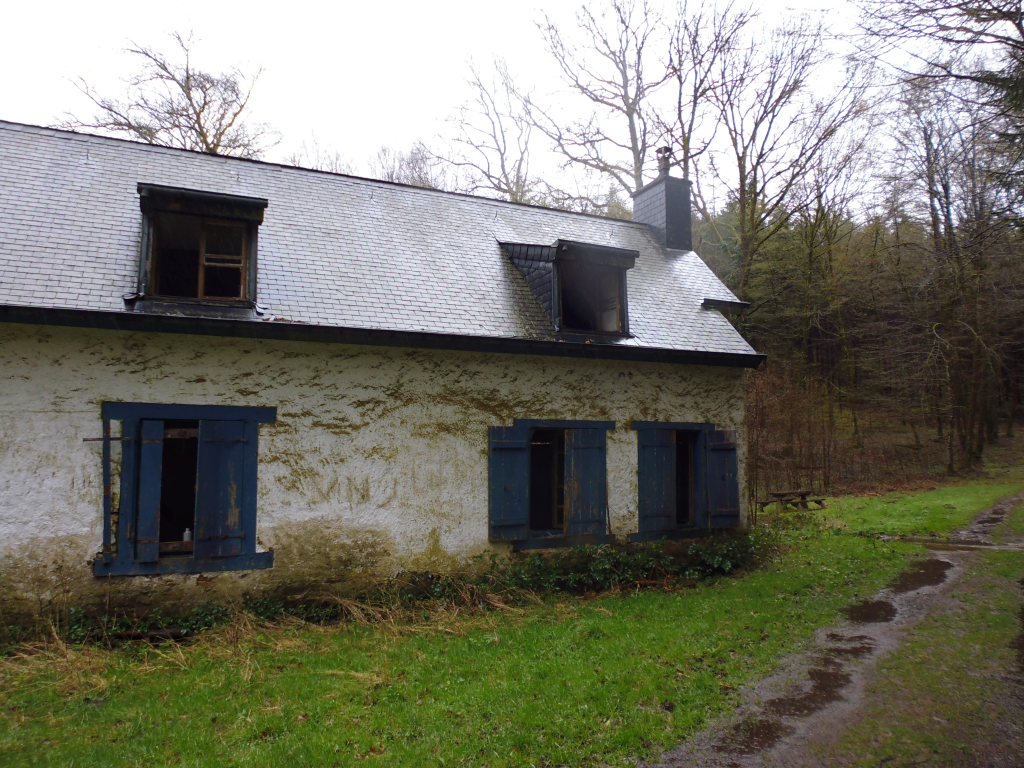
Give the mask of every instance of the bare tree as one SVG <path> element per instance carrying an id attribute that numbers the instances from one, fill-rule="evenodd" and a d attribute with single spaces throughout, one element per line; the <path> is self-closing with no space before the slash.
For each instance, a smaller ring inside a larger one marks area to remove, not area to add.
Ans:
<path id="1" fill-rule="evenodd" d="M 1000 178 L 1024 190 L 1024 8 L 1019 0 L 860 0 L 862 27 L 868 41 L 867 50 L 895 67 L 904 78 L 946 79 L 972 82 L 982 88 L 958 94 L 958 98 L 975 98 L 1000 120 L 1000 138 L 1012 151 L 1012 164 L 999 170 Z M 894 60 L 893 51 L 903 54 L 904 60 Z"/>
<path id="2" fill-rule="evenodd" d="M 174 32 L 172 37 L 178 48 L 181 61 L 177 61 L 149 47 L 132 43 L 128 51 L 141 59 L 142 71 L 126 80 L 127 93 L 124 99 L 102 96 L 84 79 L 78 80 L 78 86 L 100 111 L 94 117 L 85 119 L 69 114 L 59 127 L 70 129 L 93 129 L 153 144 L 245 158 L 258 158 L 280 141 L 277 133 L 264 124 L 247 122 L 250 100 L 262 70 L 249 77 L 236 68 L 217 75 L 194 68 L 192 61 L 193 39 Z"/>
<path id="3" fill-rule="evenodd" d="M 538 182 L 533 203 L 547 207 L 623 220 L 632 220 L 632 209 L 631 202 L 623 197 L 621 187 L 593 172 L 584 172 L 562 180 L 562 184 L 556 185 L 543 181 Z"/>
<path id="4" fill-rule="evenodd" d="M 448 191 L 462 191 L 460 180 L 451 163 L 435 154 L 424 142 L 420 141 L 413 144 L 408 153 L 384 145 L 369 161 L 370 173 L 371 177 L 385 181 Z"/>
<path id="5" fill-rule="evenodd" d="M 286 164 L 337 174 L 355 175 L 356 171 L 352 163 L 342 154 L 321 144 L 314 136 L 309 142 L 303 141 L 298 151 L 294 152 L 285 159 Z"/>
<path id="6" fill-rule="evenodd" d="M 570 90 L 592 113 L 588 119 L 564 121 L 555 111 L 533 102 L 529 102 L 529 113 L 534 126 L 550 140 L 568 165 L 580 166 L 600 173 L 629 193 L 643 187 L 643 172 L 654 136 L 655 124 L 649 98 L 666 80 L 665 70 L 658 68 L 654 77 L 648 77 L 647 66 L 652 54 L 649 44 L 659 28 L 659 20 L 646 0 L 612 0 L 607 10 L 596 15 L 586 6 L 577 13 L 577 25 L 583 45 L 566 37 L 549 17 L 539 26 L 546 43 Z"/>
<path id="7" fill-rule="evenodd" d="M 457 115 L 451 119 L 458 129 L 454 140 L 459 149 L 447 162 L 467 173 L 469 190 L 493 193 L 506 200 L 519 203 L 537 202 L 537 180 L 530 175 L 530 157 L 533 126 L 528 118 L 529 94 L 520 94 L 503 60 L 495 59 L 493 75 L 488 83 L 474 64 L 470 64 L 470 85 L 474 92 L 473 100 L 461 107 Z"/>
<path id="8" fill-rule="evenodd" d="M 678 9 L 669 45 L 668 71 L 675 84 L 675 98 L 671 110 L 664 115 L 655 115 L 660 131 L 673 149 L 673 164 L 680 168 L 684 178 L 689 178 L 692 164 L 709 149 L 716 134 L 717 116 L 714 111 L 712 95 L 719 87 L 719 62 L 731 45 L 731 41 L 740 36 L 756 14 L 749 8 L 735 8 L 733 1 L 729 0 L 723 8 L 710 11 L 701 3 L 693 12 L 684 2 Z"/>
<path id="9" fill-rule="evenodd" d="M 860 0 L 859 4 L 863 15 L 862 27 L 885 51 L 900 47 L 928 69 L 935 69 L 947 75 L 970 78 L 972 69 L 965 71 L 958 68 L 963 56 L 977 54 L 979 46 L 994 49 L 999 55 L 1024 57 L 1024 11 L 1019 0 Z M 935 47 L 920 47 L 921 42 L 935 42 Z"/>
<path id="10" fill-rule="evenodd" d="M 727 149 L 711 156 L 711 168 L 719 181 L 730 191 L 737 211 L 731 225 L 739 253 L 737 289 L 745 294 L 754 264 L 766 244 L 789 223 L 792 216 L 806 201 L 799 199 L 801 183 L 848 124 L 866 111 L 867 78 L 864 69 L 852 64 L 847 67 L 842 81 L 822 97 L 816 97 L 809 88 L 828 56 L 822 28 L 802 19 L 751 37 L 736 35 L 718 57 L 718 86 L 711 92 Z M 716 221 L 699 190 L 696 199 L 701 213 L 708 221 Z"/>
<path id="11" fill-rule="evenodd" d="M 997 439 L 996 406 L 1004 374 L 1018 378 L 1020 359 L 1007 354 L 1021 327 L 1020 282 L 1009 212 L 1015 208 L 1014 194 L 996 182 L 1000 166 L 1008 161 L 1006 150 L 995 139 L 998 119 L 974 95 L 955 92 L 978 90 L 979 84 L 953 81 L 940 82 L 925 80 L 910 81 L 904 88 L 902 118 L 899 123 L 897 158 L 913 177 L 930 232 L 922 253 L 924 280 L 919 280 L 914 301 L 907 308 L 925 321 L 923 329 L 939 366 L 938 388 L 946 393 L 943 411 L 948 419 L 948 469 L 953 472 L 958 461 L 967 467 L 981 461 L 984 445 Z"/>

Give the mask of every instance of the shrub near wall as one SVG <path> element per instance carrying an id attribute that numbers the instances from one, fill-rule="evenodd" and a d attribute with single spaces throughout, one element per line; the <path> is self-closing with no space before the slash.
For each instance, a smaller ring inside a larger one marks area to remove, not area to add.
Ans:
<path id="1" fill-rule="evenodd" d="M 549 594 L 584 595 L 620 589 L 689 586 L 699 580 L 727 575 L 755 564 L 772 552 L 776 537 L 774 528 L 762 526 L 748 532 L 724 533 L 702 540 L 633 544 L 626 546 L 586 546 L 528 554 L 511 558 L 480 559 L 464 574 L 405 573 L 354 600 L 310 593 L 300 598 L 257 598 L 243 604 L 242 611 L 261 621 L 274 621 L 285 617 L 323 624 L 345 621 L 416 620 L 423 612 L 454 607 L 486 610 L 535 601 Z M 155 609 L 144 614 L 75 608 L 51 619 L 44 629 L 72 642 L 98 642 L 112 645 L 134 640 L 162 641 L 186 639 L 196 633 L 231 621 L 238 611 L 210 602 L 177 615 Z M 27 640 L 34 633 L 22 627 L 7 627 L 7 644 Z"/>

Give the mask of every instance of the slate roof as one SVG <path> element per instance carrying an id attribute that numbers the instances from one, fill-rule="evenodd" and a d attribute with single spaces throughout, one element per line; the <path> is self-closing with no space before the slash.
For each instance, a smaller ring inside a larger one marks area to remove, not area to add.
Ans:
<path id="1" fill-rule="evenodd" d="M 646 225 L 259 162 L 240 160 L 0 121 L 0 306 L 138 315 L 121 298 L 136 291 L 141 222 L 137 184 L 144 183 L 267 199 L 269 203 L 259 235 L 257 300 L 261 314 L 230 322 L 257 324 L 267 323 L 539 342 L 557 340 L 549 316 L 499 242 L 549 244 L 562 239 L 635 250 L 641 254 L 627 276 L 630 331 L 634 337 L 608 342 L 614 346 L 743 356 L 755 364 L 760 358 L 719 311 L 700 307 L 704 298 L 736 300 L 695 253 L 662 249 Z"/>

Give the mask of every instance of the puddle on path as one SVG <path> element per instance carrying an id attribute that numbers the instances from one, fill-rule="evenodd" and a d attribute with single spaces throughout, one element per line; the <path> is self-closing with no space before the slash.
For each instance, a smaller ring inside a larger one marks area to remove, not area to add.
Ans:
<path id="1" fill-rule="evenodd" d="M 859 658 L 870 654 L 874 649 L 874 643 L 863 643 L 858 645 L 845 647 L 835 648 L 830 649 L 827 656 L 832 658 L 843 657 Z"/>
<path id="2" fill-rule="evenodd" d="M 828 632 L 826 638 L 831 642 L 865 643 L 873 643 L 874 639 L 870 636 L 866 635 L 848 635 L 838 632 Z"/>
<path id="3" fill-rule="evenodd" d="M 811 690 L 805 693 L 774 699 L 767 702 L 765 709 L 772 714 L 784 717 L 807 717 L 822 709 L 829 704 L 842 700 L 841 690 L 852 681 L 851 674 L 844 671 L 839 663 L 829 657 L 824 657 L 819 661 L 826 662 L 827 666 L 823 665 L 809 670 L 808 676 L 812 683 Z"/>
<path id="4" fill-rule="evenodd" d="M 744 755 L 752 755 L 769 749 L 781 740 L 795 732 L 794 728 L 785 724 L 778 720 L 751 716 L 735 725 L 726 740 L 714 747 L 715 751 L 722 753 L 730 753 Z"/>
<path id="5" fill-rule="evenodd" d="M 895 607 L 891 602 L 884 600 L 870 600 L 866 599 L 845 608 L 843 612 L 851 622 L 862 624 L 891 622 L 895 617 L 897 612 Z"/>
<path id="6" fill-rule="evenodd" d="M 897 594 L 901 594 L 929 586 L 936 586 L 945 581 L 947 571 L 952 567 L 951 563 L 934 558 L 919 563 L 915 569 L 903 573 L 896 581 L 889 585 L 891 590 Z"/>

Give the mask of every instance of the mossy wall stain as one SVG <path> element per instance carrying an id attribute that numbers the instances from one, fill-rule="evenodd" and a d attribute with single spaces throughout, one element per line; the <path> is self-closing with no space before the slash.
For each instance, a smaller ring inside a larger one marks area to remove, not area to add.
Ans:
<path id="1" fill-rule="evenodd" d="M 60 580 L 49 564 L 66 539 L 77 543 L 73 570 L 83 593 L 170 600 L 215 592 L 228 599 L 262 591 L 331 583 L 335 573 L 343 581 L 420 567 L 454 568 L 480 552 L 504 550 L 487 539 L 487 428 L 511 423 L 515 418 L 613 420 L 618 424 L 608 437 L 607 469 L 612 532 L 621 537 L 637 529 L 637 443 L 631 420 L 711 422 L 740 432 L 740 466 L 745 462 L 742 371 L 736 369 L 185 336 L 11 325 L 0 327 L 0 554 L 37 574 L 40 583 Z M 100 403 L 105 400 L 277 407 L 278 422 L 260 427 L 259 540 L 276 552 L 272 571 L 197 577 L 120 578 L 115 589 L 93 578 L 87 562 L 100 547 L 102 489 L 100 443 L 81 440 L 101 435 Z"/>
<path id="2" fill-rule="evenodd" d="M 91 536 L 61 536 L 32 539 L 16 551 L 6 551 L 0 562 L 0 621 L 10 622 L 61 615 L 69 607 L 81 605 L 101 605 L 109 611 L 132 611 L 160 606 L 166 609 L 185 609 L 207 601 L 238 605 L 250 598 L 271 596 L 290 599 L 355 596 L 383 577 L 403 569 L 392 558 L 393 545 L 381 531 L 346 528 L 335 520 L 312 520 L 268 532 L 276 543 L 274 568 L 268 570 L 184 575 L 94 578 L 90 564 L 96 548 Z"/>

